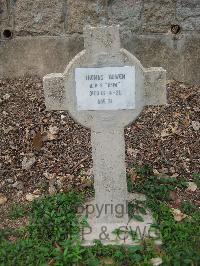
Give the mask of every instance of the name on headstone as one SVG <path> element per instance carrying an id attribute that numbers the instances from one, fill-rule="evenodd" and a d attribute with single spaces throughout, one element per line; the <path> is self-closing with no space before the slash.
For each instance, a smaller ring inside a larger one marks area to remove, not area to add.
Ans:
<path id="1" fill-rule="evenodd" d="M 131 109 L 135 108 L 135 66 L 125 66 L 123 67 L 113 67 L 91 68 L 76 68 L 75 73 L 76 88 L 77 108 L 79 110 L 110 110 Z"/>

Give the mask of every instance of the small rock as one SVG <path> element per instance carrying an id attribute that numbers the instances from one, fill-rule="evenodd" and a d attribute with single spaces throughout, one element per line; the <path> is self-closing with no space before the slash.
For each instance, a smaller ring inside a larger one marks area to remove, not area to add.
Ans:
<path id="1" fill-rule="evenodd" d="M 160 175 L 160 173 L 157 169 L 153 169 L 153 173 L 156 175 Z"/>
<path id="2" fill-rule="evenodd" d="M 200 128 L 200 122 L 196 121 L 192 121 L 192 126 L 195 131 L 198 131 Z"/>
<path id="3" fill-rule="evenodd" d="M 187 215 L 183 213 L 178 209 L 176 209 L 172 208 L 172 211 L 174 218 L 175 221 L 179 222 L 186 218 L 187 216 Z"/>
<path id="4" fill-rule="evenodd" d="M 158 266 L 162 264 L 162 258 L 156 257 L 158 258 L 153 258 L 149 261 L 151 262 L 153 266 Z"/>
<path id="5" fill-rule="evenodd" d="M 66 116 L 62 114 L 61 115 L 61 119 L 63 120 Z"/>
<path id="6" fill-rule="evenodd" d="M 187 191 L 195 192 L 197 189 L 197 185 L 193 182 L 187 182 L 188 188 L 187 186 Z"/>
<path id="7" fill-rule="evenodd" d="M 7 202 L 7 198 L 2 194 L 0 194 L 0 205 L 2 205 L 6 203 Z"/>
<path id="8" fill-rule="evenodd" d="M 40 195 L 39 195 L 28 193 L 25 197 L 27 201 L 31 202 L 36 199 L 40 197 Z"/>
<path id="9" fill-rule="evenodd" d="M 10 96 L 9 94 L 5 94 L 3 97 L 4 100 L 7 100 L 11 97 Z"/>
<path id="10" fill-rule="evenodd" d="M 14 183 L 14 179 L 10 178 L 9 178 L 5 180 L 8 182 L 6 183 L 13 184 Z"/>
<path id="11" fill-rule="evenodd" d="M 27 157 L 24 157 L 22 163 L 22 169 L 23 169 L 27 170 L 31 168 L 32 166 L 36 161 L 35 157 L 32 157 L 28 159 Z"/>

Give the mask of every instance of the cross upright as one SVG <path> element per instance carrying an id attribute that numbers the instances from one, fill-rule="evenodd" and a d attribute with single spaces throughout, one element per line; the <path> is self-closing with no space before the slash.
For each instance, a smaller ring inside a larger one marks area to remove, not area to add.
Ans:
<path id="1" fill-rule="evenodd" d="M 84 43 L 85 49 L 75 56 L 74 58 L 67 66 L 64 73 L 50 74 L 45 76 L 43 80 L 45 98 L 45 102 L 47 110 L 66 110 L 75 121 L 91 129 L 91 136 L 94 180 L 95 194 L 95 206 L 101 208 L 107 206 L 114 206 L 101 213 L 100 217 L 93 219 L 94 226 L 105 224 L 122 224 L 124 225 L 128 223 L 128 214 L 124 211 L 120 217 L 116 206 L 126 209 L 128 198 L 126 175 L 125 156 L 124 127 L 136 119 L 146 105 L 161 105 L 166 104 L 166 71 L 162 68 L 144 68 L 136 57 L 120 46 L 119 26 L 102 26 L 100 27 L 88 27 L 84 29 Z"/>

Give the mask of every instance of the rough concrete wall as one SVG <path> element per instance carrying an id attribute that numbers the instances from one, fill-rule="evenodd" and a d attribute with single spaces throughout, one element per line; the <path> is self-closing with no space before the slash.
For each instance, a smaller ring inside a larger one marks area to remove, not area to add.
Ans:
<path id="1" fill-rule="evenodd" d="M 172 24 L 179 24 L 183 32 L 200 31 L 200 0 L 125 0 L 37 0 L 0 0 L 0 30 L 2 33 L 4 29 L 11 29 L 15 36 L 24 35 L 60 35 L 68 33 L 81 32 L 85 24 L 95 25 L 99 23 L 120 24 L 124 31 L 128 31 L 140 33 L 168 33 Z"/>
<path id="2" fill-rule="evenodd" d="M 42 68 L 44 72 L 49 71 L 49 66 L 44 62 L 52 63 L 47 52 L 55 52 L 57 56 L 56 64 L 52 62 L 55 67 L 53 70 L 58 71 L 59 60 L 61 59 L 59 69 L 63 68 L 63 61 L 58 48 L 66 42 L 66 49 L 65 54 L 74 55 L 74 51 L 83 48 L 81 36 L 83 27 L 88 24 L 92 25 L 103 24 L 121 24 L 121 37 L 123 41 L 123 45 L 138 56 L 144 66 L 164 66 L 169 71 L 168 78 L 179 77 L 187 81 L 196 81 L 200 82 L 200 46 L 199 42 L 200 28 L 200 0 L 88 0 L 0 0 L 0 58 L 1 62 L 0 69 L 0 76 L 5 76 L 8 68 L 8 62 L 22 62 L 23 53 L 27 54 L 28 48 L 30 53 L 29 56 L 25 56 L 21 69 L 29 69 L 34 74 L 34 68 L 38 74 Z M 33 63 L 34 59 L 33 55 L 41 54 L 44 59 L 41 66 L 36 67 Z M 73 44 L 75 34 L 79 34 L 79 43 Z M 20 64 L 12 74 L 17 76 L 20 69 Z M 48 46 L 48 51 L 46 45 L 48 41 L 53 43 Z M 66 65 L 71 56 L 65 58 Z M 28 41 L 32 41 L 34 45 L 28 44 Z M 10 32 L 12 35 L 12 41 L 9 37 Z M 45 43 L 44 50 L 41 43 Z M 30 39 L 31 36 L 36 39 Z M 24 71 L 20 70 L 19 74 Z M 39 48 L 36 43 L 41 46 Z M 47 42 L 47 35 L 49 38 Z M 61 49 L 63 53 L 63 46 Z"/>

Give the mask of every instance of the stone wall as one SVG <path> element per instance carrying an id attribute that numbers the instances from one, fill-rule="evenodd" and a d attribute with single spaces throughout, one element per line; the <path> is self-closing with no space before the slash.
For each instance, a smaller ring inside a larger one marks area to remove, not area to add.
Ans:
<path id="1" fill-rule="evenodd" d="M 168 77 L 189 82 L 200 82 L 200 0 L 85 0 L 0 0 L 0 76 L 6 76 L 10 75 L 17 76 L 25 74 L 37 74 L 42 75 L 52 71 L 61 71 L 74 54 L 83 48 L 82 34 L 83 26 L 88 24 L 92 25 L 105 24 L 121 24 L 121 37 L 123 41 L 123 46 L 127 48 L 139 58 L 144 66 L 164 66 L 168 71 Z"/>

